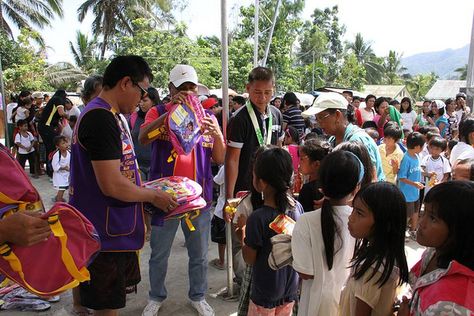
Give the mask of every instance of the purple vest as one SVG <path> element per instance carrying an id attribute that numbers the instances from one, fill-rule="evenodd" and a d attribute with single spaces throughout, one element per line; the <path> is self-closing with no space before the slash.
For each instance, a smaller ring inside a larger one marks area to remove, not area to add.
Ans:
<path id="1" fill-rule="evenodd" d="M 110 105 L 100 98 L 95 98 L 89 103 L 81 114 L 76 125 L 71 148 L 70 197 L 70 204 L 77 208 L 92 222 L 99 234 L 101 241 L 101 251 L 133 251 L 141 249 L 144 243 L 145 228 L 142 203 L 136 203 L 124 202 L 104 195 L 99 188 L 92 165 L 87 152 L 78 139 L 77 132 L 83 116 L 90 111 L 111 110 Z M 140 185 L 140 178 L 133 148 L 132 139 L 119 116 L 115 115 L 117 125 L 121 132 L 122 150 L 120 172 L 136 185 Z"/>
<path id="2" fill-rule="evenodd" d="M 193 180 L 200 184 L 203 189 L 202 197 L 207 201 L 206 210 L 211 206 L 213 195 L 213 178 L 211 168 L 211 162 L 213 142 L 213 138 L 209 136 L 202 136 L 191 154 L 194 154 L 195 168 L 195 176 Z M 168 133 L 164 125 L 162 126 L 160 135 L 152 144 L 151 162 L 150 169 L 150 181 L 155 179 L 180 174 L 175 174 L 175 166 L 176 160 L 172 153 L 173 147 L 169 139 Z M 161 218 L 166 214 L 162 212 L 154 212 L 152 220 L 152 224 L 156 224 L 161 222 Z M 166 112 L 164 105 L 158 105 L 157 109 L 160 116 Z"/>

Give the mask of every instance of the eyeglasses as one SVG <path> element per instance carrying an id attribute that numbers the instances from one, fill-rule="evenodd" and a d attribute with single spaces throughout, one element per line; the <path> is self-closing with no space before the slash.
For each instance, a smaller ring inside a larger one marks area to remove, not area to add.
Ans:
<path id="1" fill-rule="evenodd" d="M 136 86 L 140 89 L 141 97 L 141 99 L 145 98 L 148 94 L 147 90 L 146 90 L 137 83 L 132 81 L 132 84 Z"/>

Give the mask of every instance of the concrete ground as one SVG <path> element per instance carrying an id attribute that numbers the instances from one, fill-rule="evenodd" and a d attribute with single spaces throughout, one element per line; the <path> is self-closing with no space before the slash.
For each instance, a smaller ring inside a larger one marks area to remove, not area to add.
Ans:
<path id="1" fill-rule="evenodd" d="M 169 295 L 159 312 L 159 316 L 174 315 L 178 316 L 197 315 L 197 313 L 188 303 L 187 294 L 188 290 L 187 263 L 187 252 L 184 246 L 184 236 L 179 229 L 173 245 L 170 258 L 166 284 Z M 148 242 L 141 252 L 140 261 L 142 280 L 138 287 L 138 294 L 130 294 L 127 299 L 127 306 L 119 313 L 122 315 L 140 315 L 147 302 L 149 286 L 148 265 L 148 261 L 150 254 L 150 248 Z M 215 293 L 220 289 L 226 285 L 226 271 L 218 270 L 209 266 L 208 275 L 208 287 L 209 285 L 207 300 L 214 309 L 217 316 L 228 316 L 236 314 L 238 302 L 230 302 L 217 298 L 210 297 L 209 294 Z M 52 303 L 51 309 L 47 311 L 38 313 L 28 312 L 22 312 L 2 311 L 1 314 L 10 315 L 44 315 L 65 316 L 72 315 L 72 297 L 70 291 L 61 295 L 61 300 L 57 303 Z M 53 205 L 52 199 L 56 193 L 47 176 L 42 176 L 38 179 L 32 179 L 32 182 L 39 191 L 47 210 Z M 423 250 L 419 245 L 414 242 L 408 242 L 406 248 L 410 268 L 419 259 Z M 217 245 L 211 242 L 209 246 L 209 259 L 217 258 Z M 49 270 L 44 273 L 54 273 Z"/>

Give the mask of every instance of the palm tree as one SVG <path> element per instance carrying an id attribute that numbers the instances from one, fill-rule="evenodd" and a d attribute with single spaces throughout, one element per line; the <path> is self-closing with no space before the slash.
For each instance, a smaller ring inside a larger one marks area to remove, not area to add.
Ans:
<path id="1" fill-rule="evenodd" d="M 381 81 L 383 73 L 383 67 L 380 62 L 377 58 L 371 47 L 370 43 L 364 41 L 361 33 L 357 33 L 356 36 L 355 41 L 347 44 L 347 48 L 353 51 L 359 63 L 363 65 L 366 71 L 366 81 L 369 83 L 378 83 Z"/>
<path id="2" fill-rule="evenodd" d="M 386 57 L 383 65 L 384 73 L 387 85 L 388 84 L 393 84 L 400 83 L 401 81 L 401 76 L 400 78 L 401 73 L 408 69 L 407 68 L 402 66 L 401 61 L 402 55 L 397 54 L 395 51 L 390 50 L 389 52 L 389 56 Z"/>
<path id="3" fill-rule="evenodd" d="M 83 71 L 88 72 L 94 61 L 98 60 L 98 55 L 96 55 L 95 50 L 97 44 L 95 39 L 89 39 L 87 35 L 77 31 L 76 36 L 76 40 L 75 44 L 71 41 L 69 42 L 70 50 L 72 54 L 77 67 L 81 68 Z"/>
<path id="4" fill-rule="evenodd" d="M 421 100 L 436 81 L 439 77 L 433 72 L 429 74 L 419 74 L 406 81 L 407 88 L 411 95 L 417 100 Z"/>
<path id="5" fill-rule="evenodd" d="M 467 76 L 467 72 L 468 66 L 467 64 L 464 66 L 456 69 L 453 71 L 459 74 L 459 80 L 466 80 Z"/>
<path id="6" fill-rule="evenodd" d="M 101 51 L 100 58 L 103 59 L 106 51 L 110 46 L 111 40 L 116 33 L 129 35 L 133 34 L 133 29 L 131 21 L 142 14 L 146 13 L 155 18 L 154 10 L 158 7 L 163 11 L 168 11 L 170 8 L 170 0 L 87 0 L 82 3 L 78 9 L 78 18 L 81 23 L 89 11 L 92 11 L 94 18 L 92 25 L 92 32 L 95 37 L 102 37 L 102 42 L 100 46 Z"/>
<path id="7" fill-rule="evenodd" d="M 87 78 L 87 75 L 80 69 L 69 63 L 65 62 L 59 62 L 46 68 L 44 73 L 46 79 L 50 85 L 56 88 L 65 87 L 69 85 L 74 88 L 83 80 Z"/>
<path id="8" fill-rule="evenodd" d="M 56 16 L 63 17 L 62 0 L 0 0 L 0 29 L 11 37 L 13 38 L 12 27 L 13 25 L 19 28 L 25 28 L 31 30 L 35 28 L 41 29 L 51 24 L 51 20 Z M 38 38 L 39 42 L 42 43 L 42 39 Z"/>

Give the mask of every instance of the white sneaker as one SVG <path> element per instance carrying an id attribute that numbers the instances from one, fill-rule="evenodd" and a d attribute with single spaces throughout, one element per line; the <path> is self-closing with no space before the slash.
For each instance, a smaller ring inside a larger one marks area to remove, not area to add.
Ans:
<path id="1" fill-rule="evenodd" d="M 215 314 L 213 308 L 209 305 L 205 299 L 204 299 L 200 301 L 190 301 L 192 307 L 198 312 L 200 316 L 215 316 Z"/>
<path id="2" fill-rule="evenodd" d="M 147 304 L 142 313 L 142 316 L 155 316 L 157 315 L 160 308 L 161 308 L 162 302 L 160 302 L 149 300 L 148 304 Z"/>

